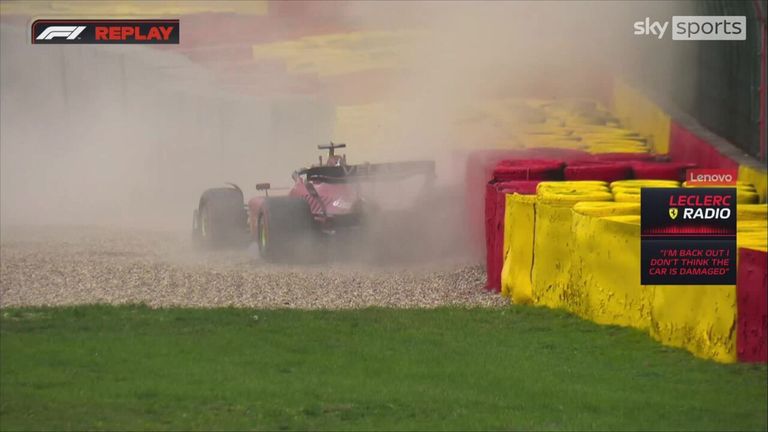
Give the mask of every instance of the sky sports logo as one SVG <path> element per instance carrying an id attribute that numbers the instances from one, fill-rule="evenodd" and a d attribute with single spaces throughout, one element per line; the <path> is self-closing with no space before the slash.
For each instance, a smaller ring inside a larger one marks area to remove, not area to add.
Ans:
<path id="1" fill-rule="evenodd" d="M 179 44 L 180 23 L 178 19 L 168 20 L 151 19 L 147 20 L 37 20 L 32 23 L 31 30 L 31 43 L 36 44 Z"/>
<path id="2" fill-rule="evenodd" d="M 672 16 L 671 29 L 668 22 L 653 21 L 647 16 L 644 21 L 638 21 L 634 23 L 634 35 L 647 36 L 654 36 L 661 40 L 669 29 L 672 35 L 672 40 L 697 40 L 710 41 L 714 40 L 727 41 L 746 41 L 746 16 Z"/>

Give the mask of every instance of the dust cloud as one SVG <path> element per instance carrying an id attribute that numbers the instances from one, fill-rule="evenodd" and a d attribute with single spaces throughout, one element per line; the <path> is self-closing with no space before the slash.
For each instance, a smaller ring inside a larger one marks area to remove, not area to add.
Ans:
<path id="1" fill-rule="evenodd" d="M 287 94 L 254 98 L 224 89 L 209 70 L 170 50 L 133 46 L 31 46 L 27 29 L 4 22 L 0 28 L 0 224 L 35 224 L 113 225 L 187 229 L 191 224 L 191 212 L 202 190 L 229 181 L 241 184 L 247 196 L 255 194 L 253 184 L 267 180 L 275 186 L 291 185 L 290 171 L 316 161 L 315 145 L 327 142 L 334 132 L 335 106 L 323 96 Z M 480 101 L 490 98 L 522 96 L 605 96 L 612 72 L 673 71 L 680 49 L 632 36 L 632 22 L 646 18 L 668 19 L 673 9 L 685 8 L 685 3 L 637 2 L 346 2 L 333 4 L 353 28 L 413 31 L 408 43 L 396 47 L 401 66 L 391 74 L 391 90 L 383 100 L 399 108 L 379 125 L 376 141 L 382 143 L 364 156 L 372 162 L 417 159 L 436 159 L 442 185 L 461 184 L 463 161 L 455 157 L 455 149 L 480 148 L 493 137 L 477 131 L 463 135 L 456 127 L 457 120 L 474 114 Z M 353 142 L 349 142 L 350 162 L 360 162 Z M 448 200 L 453 207 L 464 205 L 460 196 Z M 455 231 L 461 230 L 459 218 L 455 218 Z"/>

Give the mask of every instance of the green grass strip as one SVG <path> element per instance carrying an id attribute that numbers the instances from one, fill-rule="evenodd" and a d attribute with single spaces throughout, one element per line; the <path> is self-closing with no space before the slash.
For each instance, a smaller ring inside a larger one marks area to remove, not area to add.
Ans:
<path id="1" fill-rule="evenodd" d="M 209 429 L 484 430 L 500 429 L 701 430 L 766 430 L 767 380 L 766 365 L 724 365 L 695 358 L 685 351 L 660 346 L 641 331 L 600 326 L 557 311 L 531 307 L 496 309 L 443 308 L 432 310 L 373 309 L 338 311 L 215 309 L 151 309 L 140 306 L 87 306 L 70 308 L 3 309 L 0 320 L 0 430 L 34 429 L 179 430 Z"/>

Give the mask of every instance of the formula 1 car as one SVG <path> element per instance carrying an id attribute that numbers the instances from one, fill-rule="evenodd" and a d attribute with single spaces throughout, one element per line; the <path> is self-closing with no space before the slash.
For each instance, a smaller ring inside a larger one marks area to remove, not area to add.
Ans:
<path id="1" fill-rule="evenodd" d="M 413 205 L 433 188 L 435 176 L 435 165 L 433 161 L 415 161 L 350 165 L 345 155 L 337 155 L 335 151 L 347 145 L 331 143 L 317 148 L 328 151 L 327 159 L 319 158 L 319 164 L 292 172 L 293 185 L 285 196 L 270 196 L 271 184 L 257 183 L 256 190 L 264 192 L 264 196 L 257 196 L 244 203 L 243 191 L 236 185 L 228 183 L 229 187 L 208 189 L 203 193 L 193 214 L 193 240 L 205 247 L 219 247 L 256 242 L 261 256 L 269 261 L 288 261 L 303 260 L 315 252 L 314 246 L 326 238 L 339 236 L 348 231 L 361 229 L 374 220 L 377 214 L 393 206 Z M 414 178 L 421 178 L 416 183 L 409 181 Z M 404 181 L 409 183 L 403 188 Z"/>

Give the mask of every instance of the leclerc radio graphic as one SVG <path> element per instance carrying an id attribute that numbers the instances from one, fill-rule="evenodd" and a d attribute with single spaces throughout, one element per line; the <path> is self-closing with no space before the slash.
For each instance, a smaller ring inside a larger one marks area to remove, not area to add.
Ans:
<path id="1" fill-rule="evenodd" d="M 36 44 L 179 44 L 180 36 L 180 24 L 178 19 L 94 20 L 68 20 L 40 19 L 33 22 L 31 26 L 31 43 Z"/>
<path id="2" fill-rule="evenodd" d="M 649 188 L 641 190 L 641 285 L 730 285 L 736 283 L 736 189 L 731 187 L 705 187 L 701 188 Z"/>

